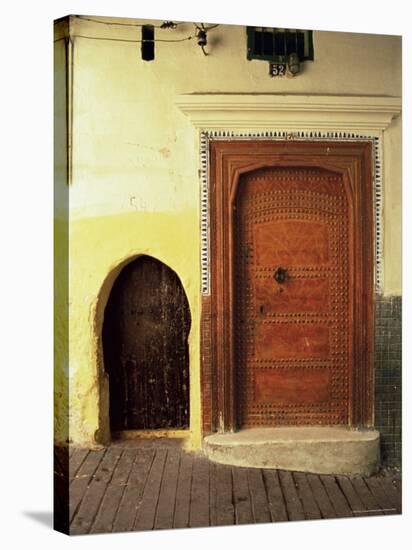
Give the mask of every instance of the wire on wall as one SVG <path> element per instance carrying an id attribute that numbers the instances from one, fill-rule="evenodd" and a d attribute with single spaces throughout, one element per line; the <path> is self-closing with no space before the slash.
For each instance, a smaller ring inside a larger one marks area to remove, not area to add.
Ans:
<path id="1" fill-rule="evenodd" d="M 125 39 L 119 38 L 101 37 L 82 34 L 76 34 L 72 36 L 75 38 L 82 38 L 92 40 L 98 40 L 145 44 L 149 42 L 154 43 L 158 42 L 173 43 L 185 42 L 196 39 L 199 46 L 202 50 L 203 54 L 207 57 L 208 53 L 205 49 L 207 42 L 207 33 L 211 30 L 219 26 L 219 24 L 214 24 L 207 26 L 203 23 L 193 23 L 195 29 L 194 33 L 182 38 L 171 39 L 161 38 L 154 38 L 149 40 L 141 39 Z M 73 16 L 84 21 L 88 21 L 108 26 L 124 26 L 138 28 L 142 28 L 142 32 L 149 25 L 145 24 L 129 23 L 103 21 L 85 16 Z M 169 29 L 173 30 L 185 23 L 181 22 L 176 23 L 172 21 L 165 21 L 159 25 L 150 25 L 151 28 L 164 30 Z"/>
<path id="2" fill-rule="evenodd" d="M 117 26 L 141 27 L 142 27 L 146 24 L 130 23 L 113 22 L 103 21 L 83 16 L 73 16 L 82 20 L 110 26 L 116 25 Z M 165 21 L 160 25 L 151 25 L 155 28 L 160 28 L 162 29 L 171 28 L 173 29 L 180 25 L 185 24 L 184 22 L 180 22 L 176 23 L 172 21 Z"/>

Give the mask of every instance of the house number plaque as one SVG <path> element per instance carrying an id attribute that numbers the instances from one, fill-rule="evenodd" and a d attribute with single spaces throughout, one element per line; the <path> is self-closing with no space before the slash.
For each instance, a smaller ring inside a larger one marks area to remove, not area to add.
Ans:
<path id="1" fill-rule="evenodd" d="M 269 66 L 269 72 L 270 76 L 274 77 L 275 76 L 285 76 L 286 72 L 286 64 L 270 63 Z"/>

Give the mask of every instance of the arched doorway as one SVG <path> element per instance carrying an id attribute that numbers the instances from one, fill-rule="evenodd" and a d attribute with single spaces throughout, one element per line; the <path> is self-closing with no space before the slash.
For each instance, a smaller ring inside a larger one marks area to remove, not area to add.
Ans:
<path id="1" fill-rule="evenodd" d="M 240 140 L 210 141 L 210 295 L 204 296 L 202 306 L 207 312 L 202 321 L 202 376 L 212 381 L 212 397 L 204 391 L 202 398 L 203 417 L 210 431 L 230 432 L 238 429 L 287 426 L 324 426 L 331 425 L 369 427 L 373 425 L 373 377 L 370 351 L 373 347 L 373 202 L 372 151 L 370 142 Z"/>
<path id="2" fill-rule="evenodd" d="M 148 256 L 140 256 L 125 266 L 115 281 L 105 310 L 103 326 L 103 348 L 105 369 L 109 376 L 110 410 L 110 425 L 112 432 L 127 430 L 181 429 L 189 428 L 189 366 L 188 337 L 191 322 L 188 302 L 182 285 L 176 273 L 160 261 Z"/>

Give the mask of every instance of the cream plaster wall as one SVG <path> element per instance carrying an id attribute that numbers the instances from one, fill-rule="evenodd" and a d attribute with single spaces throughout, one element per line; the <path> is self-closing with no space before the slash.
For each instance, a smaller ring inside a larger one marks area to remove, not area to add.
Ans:
<path id="1" fill-rule="evenodd" d="M 107 441 L 107 382 L 102 374 L 100 331 L 104 308 L 112 284 L 122 264 L 140 254 L 151 254 L 178 272 L 191 306 L 192 326 L 190 337 L 191 445 L 198 448 L 201 439 L 199 323 L 200 319 L 199 216 L 199 156 L 197 131 L 175 104 L 176 95 L 184 93 L 267 93 L 401 96 L 401 42 L 400 37 L 321 32 L 314 32 L 315 63 L 306 62 L 297 78 L 269 78 L 267 61 L 246 61 L 246 27 L 221 25 L 209 33 L 209 56 L 205 57 L 194 40 L 177 43 L 157 42 L 154 62 L 142 62 L 139 43 L 123 41 L 140 39 L 140 28 L 97 23 L 71 16 L 70 33 L 73 46 L 72 171 L 70 190 L 69 304 L 70 400 L 70 439 L 79 445 Z M 400 226 L 401 188 L 400 161 L 401 125 L 395 120 L 384 134 L 385 181 L 384 198 L 385 294 L 400 294 Z M 181 38 L 194 33 L 192 24 L 185 24 L 174 30 L 156 30 L 158 38 Z M 101 22 L 143 23 L 137 20 L 99 18 Z M 57 354 L 57 372 L 63 372 L 64 356 Z M 63 60 L 59 54 L 55 57 L 58 75 L 62 72 Z M 56 440 L 66 439 L 57 421 Z M 55 112 L 58 119 L 63 117 L 60 106 Z"/>
<path id="2" fill-rule="evenodd" d="M 66 54 L 65 43 L 63 39 L 67 27 L 61 23 L 57 29 L 60 33 L 59 40 L 54 43 L 54 184 L 54 210 L 55 214 L 54 229 L 54 325 L 55 332 L 54 345 L 54 414 L 56 439 L 65 441 L 68 433 L 68 394 L 69 390 L 68 377 L 68 319 L 67 315 L 68 301 L 68 220 L 67 152 L 67 132 L 66 115 L 67 111 L 66 82 Z"/>

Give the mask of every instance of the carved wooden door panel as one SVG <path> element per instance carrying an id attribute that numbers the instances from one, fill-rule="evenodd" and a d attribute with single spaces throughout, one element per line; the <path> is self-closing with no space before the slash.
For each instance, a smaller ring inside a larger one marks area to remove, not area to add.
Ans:
<path id="1" fill-rule="evenodd" d="M 349 291 L 351 273 L 350 216 L 342 175 L 324 169 L 296 167 L 274 167 L 260 169 L 241 176 L 234 205 L 234 294 L 235 380 L 237 387 L 237 423 L 239 427 L 258 426 L 347 424 L 349 420 L 350 376 L 352 370 L 351 295 Z"/>
<path id="2" fill-rule="evenodd" d="M 190 312 L 185 292 L 176 273 L 161 262 L 148 256 L 141 256 L 123 268 L 114 285 L 105 312 L 103 331 L 103 341 L 105 368 L 109 375 L 110 399 L 110 421 L 112 430 L 187 428 L 189 424 L 189 357 L 187 340 L 190 327 Z"/>

